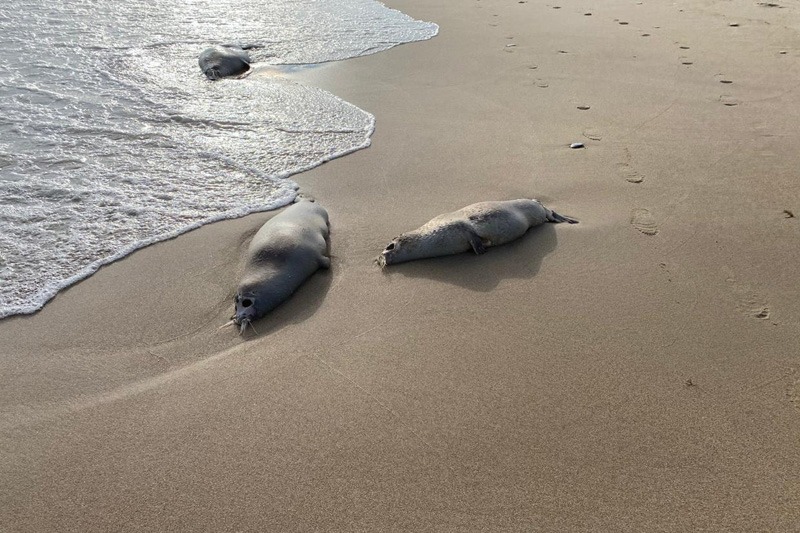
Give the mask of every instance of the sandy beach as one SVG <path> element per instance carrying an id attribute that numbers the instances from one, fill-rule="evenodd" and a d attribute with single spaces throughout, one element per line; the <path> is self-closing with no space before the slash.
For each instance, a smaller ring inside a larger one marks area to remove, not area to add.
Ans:
<path id="1" fill-rule="evenodd" d="M 323 88 L 376 116 L 372 146 L 292 178 L 330 213 L 333 267 L 318 274 L 246 336 L 218 327 L 227 322 L 247 240 L 274 212 L 218 223 L 139 251 L 64 291 L 35 315 L 0 320 L 0 531 L 797 531 L 800 527 L 800 157 L 800 7 L 746 1 L 610 2 L 486 0 L 457 2 L 397 0 L 389 6 L 441 26 L 438 37 L 373 55 L 288 73 L 289 78 Z M 391 238 L 438 215 L 478 201 L 533 197 L 581 223 L 541 226 L 517 241 L 479 256 L 467 254 L 404 264 L 381 271 L 372 261 Z"/>

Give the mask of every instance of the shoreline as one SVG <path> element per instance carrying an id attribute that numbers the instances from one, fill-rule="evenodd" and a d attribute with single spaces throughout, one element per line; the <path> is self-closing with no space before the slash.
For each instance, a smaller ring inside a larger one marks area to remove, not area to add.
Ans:
<path id="1" fill-rule="evenodd" d="M 260 335 L 241 338 L 218 327 L 227 320 L 246 241 L 274 211 L 216 223 L 134 252 L 62 292 L 35 315 L 0 320 L 0 453 L 0 528 L 13 531 L 129 529 L 574 531 L 789 530 L 799 521 L 800 366 L 794 353 L 800 333 L 800 304 L 796 299 L 798 221 L 782 211 L 800 212 L 796 123 L 792 88 L 800 84 L 800 51 L 790 21 L 800 21 L 798 8 L 770 9 L 753 5 L 665 6 L 615 1 L 586 15 L 582 5 L 549 6 L 492 0 L 451 7 L 410 0 L 389 6 L 440 26 L 437 38 L 291 74 L 376 116 L 371 146 L 291 177 L 330 212 L 333 268 L 312 277 L 291 299 L 257 324 Z M 472 202 L 530 196 L 581 221 L 580 225 L 548 225 L 479 257 L 464 255 L 408 263 L 382 272 L 371 261 L 393 236 Z"/>

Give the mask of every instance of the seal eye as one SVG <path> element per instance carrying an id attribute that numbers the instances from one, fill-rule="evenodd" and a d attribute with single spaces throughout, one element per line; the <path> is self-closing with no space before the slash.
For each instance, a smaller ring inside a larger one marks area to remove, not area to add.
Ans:
<path id="1" fill-rule="evenodd" d="M 392 242 L 385 248 L 385 250 L 390 251 L 394 249 L 395 248 L 395 244 L 396 243 Z"/>
<path id="2" fill-rule="evenodd" d="M 246 308 L 251 306 L 253 303 L 251 299 L 246 298 L 241 301 L 242 305 L 242 306 Z"/>

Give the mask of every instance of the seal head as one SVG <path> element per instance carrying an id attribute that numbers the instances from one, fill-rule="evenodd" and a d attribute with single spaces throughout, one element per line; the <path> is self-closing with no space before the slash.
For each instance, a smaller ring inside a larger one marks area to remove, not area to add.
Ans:
<path id="1" fill-rule="evenodd" d="M 217 80 L 225 77 L 238 76 L 248 73 L 250 66 L 251 60 L 248 54 L 241 48 L 230 46 L 216 46 L 205 50 L 199 55 L 198 63 L 204 74 L 211 80 Z"/>
<path id="2" fill-rule="evenodd" d="M 235 306 L 235 312 L 232 319 L 235 324 L 240 326 L 240 333 L 244 333 L 248 325 L 250 325 L 266 312 L 264 311 L 259 312 L 259 305 L 260 301 L 257 297 L 254 291 L 243 288 L 235 296 L 234 300 Z"/>
<path id="3" fill-rule="evenodd" d="M 382 268 L 386 266 L 411 260 L 417 258 L 418 254 L 417 245 L 419 240 L 415 234 L 402 234 L 391 241 L 384 249 L 376 260 L 377 264 Z"/>

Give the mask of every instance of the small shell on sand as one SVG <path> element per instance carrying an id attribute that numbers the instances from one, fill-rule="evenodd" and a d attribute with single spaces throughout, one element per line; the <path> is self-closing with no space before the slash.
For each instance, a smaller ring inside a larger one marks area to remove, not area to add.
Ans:
<path id="1" fill-rule="evenodd" d="M 572 149 L 574 149 L 585 148 L 585 147 L 584 143 L 580 142 L 572 142 L 569 147 Z"/>

